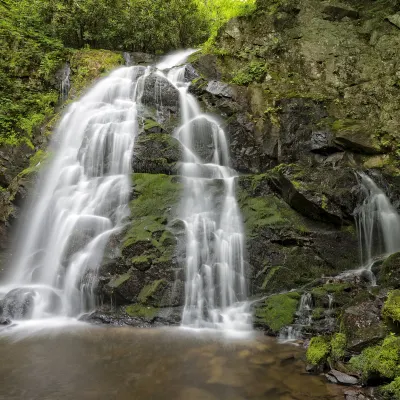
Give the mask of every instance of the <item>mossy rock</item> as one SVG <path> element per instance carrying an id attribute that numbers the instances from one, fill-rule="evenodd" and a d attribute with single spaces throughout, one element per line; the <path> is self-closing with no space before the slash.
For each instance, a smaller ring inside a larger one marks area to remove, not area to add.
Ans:
<path id="1" fill-rule="evenodd" d="M 295 292 L 290 292 L 290 293 L 274 295 L 266 299 L 264 303 L 257 307 L 255 311 L 255 324 L 269 328 L 271 333 L 276 334 L 284 327 L 293 323 L 295 318 L 295 316 L 299 303 L 301 297 L 299 293 Z"/>
<path id="2" fill-rule="evenodd" d="M 353 370 L 360 374 L 363 382 L 366 383 L 373 381 L 389 379 L 393 379 L 400 374 L 400 338 L 393 335 L 389 335 L 383 340 L 382 344 L 364 349 L 360 355 L 352 357 L 349 363 Z"/>
<path id="3" fill-rule="evenodd" d="M 165 280 L 161 279 L 162 280 L 157 280 L 150 283 L 143 287 L 141 291 L 138 296 L 138 300 L 143 304 L 153 306 L 159 306 L 161 302 L 167 283 Z"/>
<path id="4" fill-rule="evenodd" d="M 382 396 L 384 400 L 400 400 L 400 376 L 398 377 L 397 377 L 390 383 L 381 387 L 378 391 L 381 396 Z"/>
<path id="5" fill-rule="evenodd" d="M 382 312 L 383 317 L 390 323 L 396 326 L 400 326 L 400 290 L 395 290 L 390 292 L 386 301 L 385 302 Z"/>
<path id="6" fill-rule="evenodd" d="M 145 306 L 141 304 L 133 304 L 125 307 L 125 311 L 129 316 L 142 318 L 146 320 L 153 320 L 154 318 L 158 313 L 158 308 L 153 307 L 149 306 Z"/>
<path id="7" fill-rule="evenodd" d="M 332 303 L 339 307 L 349 303 L 351 300 L 351 291 L 354 286 L 349 283 L 327 283 L 327 284 L 313 288 L 311 292 L 315 306 L 320 307 L 327 308 L 329 305 L 329 295 L 332 299 Z"/>
<path id="8" fill-rule="evenodd" d="M 343 359 L 346 353 L 346 349 L 347 339 L 345 334 L 343 333 L 338 333 L 334 334 L 331 340 L 330 347 L 331 345 L 331 356 L 334 361 L 337 361 Z"/>
<path id="9" fill-rule="evenodd" d="M 326 362 L 330 352 L 330 343 L 328 339 L 322 336 L 312 337 L 306 354 L 307 362 L 314 366 L 318 366 L 322 368 L 325 363 Z"/>
<path id="10" fill-rule="evenodd" d="M 381 286 L 395 289 L 400 288 L 400 251 L 391 255 L 384 261 L 379 270 L 378 275 L 377 283 Z"/>

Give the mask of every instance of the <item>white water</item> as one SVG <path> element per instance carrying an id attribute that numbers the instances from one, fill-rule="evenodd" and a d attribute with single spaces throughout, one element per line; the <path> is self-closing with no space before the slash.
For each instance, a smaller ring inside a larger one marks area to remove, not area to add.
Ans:
<path id="1" fill-rule="evenodd" d="M 129 213 L 128 204 L 131 185 L 130 181 L 132 152 L 137 131 L 137 115 L 145 71 L 144 67 L 130 67 L 117 70 L 90 90 L 81 100 L 73 104 L 63 118 L 53 140 L 51 151 L 53 155 L 51 162 L 36 188 L 37 199 L 29 211 L 14 259 L 7 285 L 0 288 L 2 296 L 18 287 L 18 291 L 6 297 L 4 315 L 13 319 L 26 318 L 42 321 L 51 317 L 65 318 L 74 317 L 94 307 L 94 287 L 96 272 L 102 260 L 104 249 L 111 235 L 119 231 Z M 23 310 L 27 303 L 31 309 L 25 316 Z M 20 305 L 15 310 L 15 300 Z"/>
<path id="2" fill-rule="evenodd" d="M 400 216 L 385 194 L 370 177 L 363 173 L 359 173 L 361 186 L 364 196 L 364 200 L 360 207 L 356 210 L 356 221 L 359 243 L 361 267 L 357 270 L 347 271 L 337 276 L 344 279 L 351 278 L 356 275 L 364 275 L 371 283 L 374 287 L 376 284 L 376 279 L 371 269 L 376 262 L 400 250 Z"/>
<path id="3" fill-rule="evenodd" d="M 186 269 L 185 304 L 182 320 L 182 326 L 196 328 L 219 328 L 229 331 L 251 331 L 251 316 L 247 300 L 244 254 L 244 235 L 240 211 L 236 200 L 235 171 L 230 168 L 229 150 L 225 133 L 217 120 L 208 115 L 202 113 L 196 100 L 188 91 L 188 85 L 185 81 L 185 67 L 171 69 L 166 76 L 178 89 L 180 93 L 182 124 L 175 135 L 184 147 L 184 159 L 181 166 L 181 174 L 185 177 L 184 194 L 181 206 L 181 217 L 186 227 Z M 164 60 L 158 65 L 158 69 L 166 69 L 181 62 L 190 54 L 190 50 L 185 54 L 177 54 Z"/>

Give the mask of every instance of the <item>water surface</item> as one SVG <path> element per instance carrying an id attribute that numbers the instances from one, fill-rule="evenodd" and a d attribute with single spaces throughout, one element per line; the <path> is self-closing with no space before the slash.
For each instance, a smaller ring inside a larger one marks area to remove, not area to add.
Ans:
<path id="1" fill-rule="evenodd" d="M 25 337 L 22 331 L 9 330 L 9 336 L 0 337 L 0 399 L 38 399 L 42 400 L 91 399 L 145 400 L 149 399 L 206 400 L 244 400 L 250 399 L 287 400 L 342 399 L 341 389 L 337 386 L 327 384 L 323 378 L 307 375 L 301 358 L 304 354 L 303 350 L 292 345 L 284 345 L 260 335 L 250 339 L 227 339 L 214 333 L 199 333 L 177 329 L 143 330 L 128 328 L 116 328 L 92 327 L 82 324 L 67 328 L 47 329 Z"/>

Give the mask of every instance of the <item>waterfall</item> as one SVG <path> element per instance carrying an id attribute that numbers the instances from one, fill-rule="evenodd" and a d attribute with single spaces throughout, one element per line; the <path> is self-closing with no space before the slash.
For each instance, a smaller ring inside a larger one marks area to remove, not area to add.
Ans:
<path id="1" fill-rule="evenodd" d="M 362 204 L 356 212 L 356 221 L 359 238 L 361 264 L 367 267 L 372 265 L 376 257 L 389 255 L 400 250 L 400 216 L 391 204 L 390 201 L 384 193 L 375 183 L 372 179 L 365 174 L 360 173 L 361 185 L 365 198 Z"/>
<path id="2" fill-rule="evenodd" d="M 70 77 L 71 71 L 70 64 L 67 62 L 61 71 L 60 82 L 60 90 L 59 99 L 61 103 L 62 103 L 66 101 L 68 97 L 71 85 L 70 81 Z"/>
<path id="3" fill-rule="evenodd" d="M 135 137 L 138 131 L 137 116 L 146 68 L 142 67 L 120 68 L 91 89 L 81 100 L 72 104 L 63 118 L 55 134 L 51 148 L 51 161 L 36 190 L 36 200 L 28 211 L 14 259 L 7 285 L 0 289 L 3 296 L 3 314 L 12 319 L 42 319 L 55 316 L 74 317 L 94 307 L 94 295 L 95 273 L 102 260 L 104 249 L 111 235 L 116 233 L 124 226 L 124 221 L 129 214 L 128 204 L 130 193 L 131 160 Z"/>
<path id="4" fill-rule="evenodd" d="M 156 67 L 122 67 L 97 84 L 79 101 L 71 105 L 61 122 L 53 139 L 49 164 L 41 176 L 35 192 L 36 198 L 29 211 L 19 239 L 8 282 L 0 288 L 1 305 L 4 317 L 14 319 L 50 320 L 56 317 L 76 317 L 95 308 L 97 271 L 101 264 L 105 247 L 111 236 L 121 231 L 129 215 L 128 203 L 131 190 L 131 166 L 135 139 L 139 132 L 139 121 L 144 119 L 151 109 L 157 113 L 157 119 L 161 122 L 169 118 L 169 112 L 176 112 L 173 91 L 179 96 L 182 123 L 174 133 L 185 151 L 180 170 L 184 181 L 184 191 L 179 214 L 186 227 L 186 292 L 182 322 L 184 326 L 221 328 L 251 331 L 251 323 L 245 275 L 244 235 L 240 211 L 236 199 L 236 172 L 231 168 L 226 135 L 219 122 L 209 115 L 202 113 L 196 99 L 189 94 L 184 63 L 193 50 L 188 50 L 165 57 Z"/>
<path id="5" fill-rule="evenodd" d="M 202 113 L 196 100 L 188 91 L 189 84 L 185 83 L 185 66 L 171 69 L 166 76 L 179 90 L 180 96 L 182 123 L 176 132 L 176 136 L 183 146 L 184 152 L 184 159 L 181 165 L 181 173 L 184 178 L 184 193 L 181 205 L 181 216 L 186 228 L 186 268 L 185 303 L 181 325 L 196 328 L 206 327 L 233 330 L 251 330 L 251 321 L 249 307 L 245 301 L 247 296 L 244 255 L 244 236 L 241 215 L 236 198 L 236 188 L 235 181 L 237 174 L 230 166 L 230 159 L 226 135 L 219 122 L 209 115 Z M 164 60 L 157 67 L 162 70 L 168 69 L 173 64 L 178 64 L 179 54 Z"/>

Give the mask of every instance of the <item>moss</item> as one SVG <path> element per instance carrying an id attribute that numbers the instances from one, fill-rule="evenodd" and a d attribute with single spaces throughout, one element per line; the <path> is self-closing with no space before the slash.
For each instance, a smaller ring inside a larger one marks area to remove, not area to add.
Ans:
<path id="1" fill-rule="evenodd" d="M 145 120 L 143 129 L 146 131 L 153 129 L 151 128 L 161 127 L 161 125 L 157 122 L 153 120 L 149 119 L 148 119 L 146 120 Z"/>
<path id="2" fill-rule="evenodd" d="M 133 305 L 126 306 L 125 311 L 129 316 L 133 317 L 137 317 L 147 319 L 152 319 L 157 315 L 158 311 L 158 309 L 154 307 L 148 306 L 144 306 L 140 304 L 133 304 Z"/>
<path id="3" fill-rule="evenodd" d="M 121 53 L 114 52 L 106 50 L 99 50 L 84 48 L 86 49 L 74 50 L 70 60 L 71 72 L 72 70 L 71 79 L 72 88 L 71 91 L 71 96 L 74 97 L 78 96 L 92 84 L 95 80 L 111 71 L 113 69 L 123 64 L 124 60 Z"/>
<path id="4" fill-rule="evenodd" d="M 350 366 L 361 375 L 363 382 L 367 382 L 372 379 L 379 378 L 385 378 L 392 379 L 400 373 L 400 338 L 392 334 L 386 337 L 381 345 L 366 348 L 360 355 L 352 357 L 350 361 Z"/>
<path id="5" fill-rule="evenodd" d="M 50 152 L 42 150 L 39 150 L 30 158 L 29 163 L 29 167 L 22 171 L 19 175 L 20 177 L 36 173 L 45 165 L 47 164 L 50 158 L 51 154 Z"/>
<path id="6" fill-rule="evenodd" d="M 257 61 L 253 61 L 242 69 L 237 72 L 232 79 L 232 83 L 239 85 L 247 85 L 251 83 L 255 83 L 260 82 L 264 79 L 267 72 L 265 62 Z"/>
<path id="7" fill-rule="evenodd" d="M 318 308 L 313 309 L 312 314 L 312 319 L 315 320 L 320 320 L 324 318 L 324 315 L 325 309 L 321 307 L 316 307 Z"/>
<path id="8" fill-rule="evenodd" d="M 309 364 L 316 365 L 320 365 L 326 362 L 328 356 L 330 351 L 330 346 L 329 341 L 325 338 L 321 336 L 317 336 L 312 338 L 308 347 L 306 355 L 307 361 Z"/>
<path id="9" fill-rule="evenodd" d="M 113 278 L 113 279 L 109 284 L 109 286 L 113 288 L 117 288 L 127 281 L 132 276 L 128 273 L 121 275 Z"/>
<path id="10" fill-rule="evenodd" d="M 345 356 L 346 344 L 346 335 L 342 333 L 337 333 L 333 335 L 331 342 L 331 355 L 332 359 L 336 360 L 340 360 L 341 359 Z"/>
<path id="11" fill-rule="evenodd" d="M 262 289 L 264 289 L 265 290 L 268 286 L 269 283 L 273 278 L 275 274 L 281 267 L 282 266 L 275 266 L 270 268 L 268 273 L 262 285 Z"/>
<path id="12" fill-rule="evenodd" d="M 382 313 L 383 317 L 395 323 L 400 323 L 400 290 L 395 290 L 390 292 L 386 301 L 383 308 Z"/>
<path id="13" fill-rule="evenodd" d="M 155 300 L 156 297 L 158 292 L 166 285 L 166 281 L 163 279 L 159 280 L 157 280 L 143 287 L 141 291 L 138 296 L 138 299 L 141 303 L 146 304 L 150 299 Z"/>
<path id="14" fill-rule="evenodd" d="M 262 306 L 256 309 L 255 315 L 258 323 L 267 325 L 274 333 L 278 333 L 282 328 L 293 323 L 301 295 L 296 292 L 290 292 L 290 293 L 274 295 L 269 297 Z"/>
<path id="15" fill-rule="evenodd" d="M 400 400 L 400 377 L 396 377 L 392 382 L 388 384 L 383 386 L 379 391 L 385 400 Z"/>

